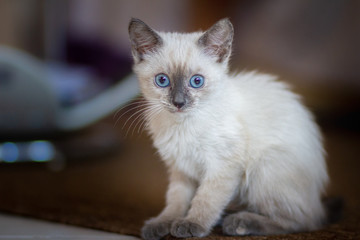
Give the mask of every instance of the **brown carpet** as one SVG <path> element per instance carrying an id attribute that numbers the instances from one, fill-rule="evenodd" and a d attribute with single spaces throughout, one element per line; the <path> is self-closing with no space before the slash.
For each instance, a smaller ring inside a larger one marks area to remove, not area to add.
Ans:
<path id="1" fill-rule="evenodd" d="M 167 183 L 166 171 L 155 152 L 148 137 L 144 133 L 130 132 L 127 138 L 122 141 L 116 153 L 100 156 L 99 152 L 92 154 L 99 147 L 97 142 L 87 145 L 82 140 L 87 133 L 79 133 L 70 140 L 75 144 L 73 155 L 78 158 L 68 160 L 66 167 L 61 171 L 55 172 L 50 170 L 42 164 L 0 165 L 0 208 L 2 212 L 12 213 L 113 232 L 137 236 L 144 220 L 157 214 L 164 205 L 164 196 Z M 207 239 L 353 239 L 360 239 L 360 139 L 358 134 L 336 130 L 325 129 L 325 134 L 327 141 L 329 171 L 332 179 L 332 184 L 329 190 L 329 194 L 342 197 L 345 202 L 343 217 L 339 222 L 316 232 L 264 237 L 226 237 L 221 235 L 221 231 L 216 230 Z M 126 131 L 121 129 L 122 123 L 118 123 L 117 128 L 112 127 L 114 120 L 109 119 L 104 122 L 110 123 L 112 132 L 116 132 L 117 136 L 123 136 Z M 96 157 L 80 160 L 78 157 L 87 155 Z M 84 143 L 82 147 L 77 147 L 77 145 Z"/>

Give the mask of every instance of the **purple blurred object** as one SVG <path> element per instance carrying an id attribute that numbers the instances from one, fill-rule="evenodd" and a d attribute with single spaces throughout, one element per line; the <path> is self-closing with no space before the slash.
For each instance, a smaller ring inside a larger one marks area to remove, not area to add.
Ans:
<path id="1" fill-rule="evenodd" d="M 112 82 L 116 81 L 116 79 L 120 79 L 127 75 L 131 72 L 132 61 L 129 55 L 120 51 L 121 50 L 116 49 L 105 42 L 98 38 L 91 38 L 77 35 L 69 33 L 67 37 L 65 54 L 67 62 L 72 65 L 80 65 L 92 68 L 96 74 L 104 80 Z"/>

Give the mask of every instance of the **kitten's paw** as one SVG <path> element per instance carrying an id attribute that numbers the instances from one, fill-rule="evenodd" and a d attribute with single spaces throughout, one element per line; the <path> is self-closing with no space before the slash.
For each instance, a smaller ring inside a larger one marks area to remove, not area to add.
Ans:
<path id="1" fill-rule="evenodd" d="M 242 236 L 244 235 L 248 235 L 249 233 L 247 230 L 246 224 L 244 219 L 243 219 L 236 214 L 232 214 L 224 218 L 222 226 L 223 233 L 227 235 L 231 235 L 235 236 L 238 235 Z"/>
<path id="2" fill-rule="evenodd" d="M 202 237 L 208 234 L 209 230 L 206 229 L 200 225 L 199 224 L 188 221 L 188 220 L 183 219 L 181 220 L 177 220 L 173 222 L 171 228 L 171 232 L 170 230 L 171 235 L 179 238 L 196 237 Z"/>
<path id="3" fill-rule="evenodd" d="M 170 233 L 171 221 L 158 221 L 154 220 L 150 219 L 152 220 L 147 221 L 141 230 L 141 235 L 143 239 L 148 240 L 158 240 L 162 238 Z"/>
<path id="4" fill-rule="evenodd" d="M 283 234 L 289 232 L 282 226 L 277 222 L 267 216 L 261 215 L 254 213 L 244 211 L 238 213 L 232 214 L 224 218 L 223 223 L 223 233 L 229 235 L 260 235 L 279 234 Z"/>

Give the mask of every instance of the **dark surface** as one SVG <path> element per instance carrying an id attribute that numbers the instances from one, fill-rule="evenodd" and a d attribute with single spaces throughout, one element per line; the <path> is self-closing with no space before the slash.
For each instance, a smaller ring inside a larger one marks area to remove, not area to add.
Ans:
<path id="1" fill-rule="evenodd" d="M 120 136 L 128 135 L 115 153 L 87 159 L 70 159 L 63 171 L 55 172 L 41 164 L 11 165 L 0 164 L 0 210 L 7 213 L 12 213 L 59 222 L 124 234 L 139 236 L 139 232 L 144 220 L 155 215 L 162 209 L 167 182 L 166 171 L 150 141 L 145 133 L 138 134 L 137 129 L 121 129 L 128 117 L 122 117 L 113 130 Z M 327 125 L 324 131 L 328 153 L 328 165 L 332 182 L 328 192 L 333 196 L 341 196 L 345 203 L 342 220 L 316 232 L 264 237 L 226 237 L 221 235 L 221 230 L 217 229 L 206 239 L 360 239 L 360 138 L 360 134 L 353 131 L 331 128 Z M 96 144 L 91 147 L 84 147 L 81 149 L 91 155 L 91 151 L 96 150 Z M 75 141 L 78 145 L 81 141 L 82 133 L 77 133 Z M 115 121 L 110 117 L 107 121 L 113 126 Z M 89 137 L 88 130 L 82 134 Z M 100 142 L 97 147 L 102 147 Z"/>

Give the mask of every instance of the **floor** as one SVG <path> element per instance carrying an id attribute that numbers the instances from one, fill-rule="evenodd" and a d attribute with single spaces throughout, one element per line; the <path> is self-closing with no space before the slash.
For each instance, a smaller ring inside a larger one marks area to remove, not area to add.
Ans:
<path id="1" fill-rule="evenodd" d="M 34 239 L 39 240 L 108 240 L 135 240 L 140 239 L 135 237 L 123 235 L 101 231 L 55 223 L 39 220 L 11 215 L 5 214 L 0 214 L 0 239 L 9 240 L 15 239 L 20 240 Z"/>
<path id="2" fill-rule="evenodd" d="M 137 128 L 122 127 L 132 121 L 125 123 L 128 118 L 120 119 L 114 127 L 115 120 L 111 117 L 93 129 L 71 136 L 71 140 L 65 141 L 62 137 L 56 141 L 57 145 L 73 154 L 62 168 L 55 170 L 44 164 L 37 163 L 31 164 L 0 164 L 0 211 L 6 214 L 13 214 L 56 222 L 114 233 L 122 235 L 133 236 L 139 238 L 140 229 L 145 220 L 159 213 L 164 205 L 164 199 L 167 182 L 167 172 L 146 133 L 138 133 Z M 339 196 L 344 200 L 345 206 L 342 220 L 314 233 L 303 233 L 280 236 L 270 236 L 266 238 L 270 240 L 287 239 L 297 240 L 312 239 L 360 239 L 360 160 L 360 133 L 355 131 L 327 127 L 323 127 L 328 155 L 328 163 L 331 185 L 328 192 L 330 196 Z M 245 237 L 239 238 L 222 236 L 221 232 L 216 231 L 206 239 L 244 240 L 251 239 L 260 240 L 264 237 Z M 41 231 L 38 235 L 50 233 Z M 134 122 L 135 127 L 141 125 Z"/>

